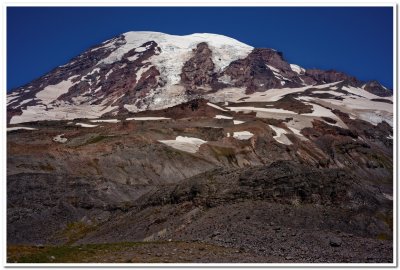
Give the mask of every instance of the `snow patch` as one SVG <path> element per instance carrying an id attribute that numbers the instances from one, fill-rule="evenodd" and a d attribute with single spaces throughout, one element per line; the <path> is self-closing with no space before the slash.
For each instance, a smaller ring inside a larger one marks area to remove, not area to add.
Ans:
<path id="1" fill-rule="evenodd" d="M 42 104 L 49 104 L 55 100 L 60 96 L 68 92 L 71 87 L 77 83 L 77 82 L 73 83 L 72 80 L 73 79 L 79 76 L 80 75 L 75 75 L 63 81 L 56 85 L 49 85 L 42 90 L 36 94 L 36 98 L 40 99 Z"/>
<path id="2" fill-rule="evenodd" d="M 135 52 L 141 53 L 139 52 L 144 52 L 148 49 L 147 46 L 145 47 L 139 47 L 135 49 Z"/>
<path id="3" fill-rule="evenodd" d="M 311 93 L 318 94 L 322 94 L 326 93 L 336 96 L 342 96 L 345 94 L 341 93 L 332 91 L 322 90 L 317 90 L 319 91 L 314 91 Z"/>
<path id="4" fill-rule="evenodd" d="M 138 59 L 140 55 L 141 54 L 136 54 L 134 55 L 127 58 L 127 59 L 132 62 Z"/>
<path id="5" fill-rule="evenodd" d="M 138 83 L 144 73 L 148 71 L 152 66 L 153 65 L 146 65 L 148 66 L 141 67 L 136 73 L 136 80 Z"/>
<path id="6" fill-rule="evenodd" d="M 350 86 L 343 86 L 342 89 L 352 94 L 356 95 L 361 96 L 368 99 L 387 99 L 389 98 L 381 97 L 380 97 L 369 92 L 361 88 L 358 88 Z"/>
<path id="7" fill-rule="evenodd" d="M 77 126 L 85 127 L 90 128 L 96 127 L 99 125 L 94 125 L 82 123 L 76 123 Z"/>
<path id="8" fill-rule="evenodd" d="M 268 65 L 266 66 L 274 72 L 278 73 L 279 75 L 280 71 L 280 70 L 272 66 Z"/>
<path id="9" fill-rule="evenodd" d="M 233 120 L 235 126 L 236 125 L 237 125 L 245 123 L 245 121 L 235 120 Z"/>
<path id="10" fill-rule="evenodd" d="M 302 115 L 321 117 L 328 117 L 333 119 L 337 119 L 337 116 L 330 110 L 326 108 L 316 104 L 312 103 L 305 103 L 308 105 L 312 105 L 313 107 L 313 112 L 311 113 L 306 113 Z"/>
<path id="11" fill-rule="evenodd" d="M 96 93 L 101 90 L 102 86 L 99 86 L 98 88 L 94 90 L 94 93 Z"/>
<path id="12" fill-rule="evenodd" d="M 19 98 L 20 94 L 19 92 L 13 92 L 9 94 L 7 94 L 7 106 L 15 101 Z"/>
<path id="13" fill-rule="evenodd" d="M 256 92 L 252 94 L 246 94 L 246 89 L 244 88 L 230 87 L 219 90 L 218 92 L 206 95 L 206 98 L 212 102 L 233 102 L 238 103 L 242 102 L 241 99 L 246 98 L 246 102 L 268 102 L 277 101 L 284 97 L 285 95 L 302 92 L 310 88 L 326 88 L 338 83 L 339 82 L 327 84 L 316 86 L 307 86 L 296 88 L 290 88 L 270 89 L 264 92 Z"/>
<path id="14" fill-rule="evenodd" d="M 109 76 L 113 71 L 113 69 L 111 69 L 106 73 L 105 78 L 107 80 Z"/>
<path id="15" fill-rule="evenodd" d="M 393 127 L 393 114 L 389 114 L 381 111 L 368 112 L 367 111 L 359 113 L 359 118 L 372 124 L 376 126 L 378 124 L 384 121 L 388 123 L 389 125 Z"/>
<path id="16" fill-rule="evenodd" d="M 89 118 L 87 119 L 99 118 L 100 116 L 117 108 L 116 106 L 106 106 L 107 99 L 98 105 L 88 104 L 83 103 L 78 106 L 64 101 L 57 100 L 54 103 L 46 105 L 38 104 L 34 106 L 28 106 L 22 110 L 22 114 L 13 116 L 10 121 L 10 124 L 15 124 L 19 123 L 36 121 L 49 120 L 70 120 L 78 118 Z"/>
<path id="17" fill-rule="evenodd" d="M 86 75 L 87 76 L 88 76 L 100 71 L 100 68 L 94 68 L 91 72 Z"/>
<path id="18" fill-rule="evenodd" d="M 301 131 L 292 127 L 288 127 L 294 134 L 298 136 L 306 138 L 303 136 L 304 135 L 299 132 Z"/>
<path id="19" fill-rule="evenodd" d="M 17 108 L 22 106 L 23 105 L 27 103 L 29 103 L 29 102 L 34 100 L 34 98 L 30 98 L 32 99 L 27 99 L 20 102 L 17 106 L 16 106 L 12 108 Z"/>
<path id="20" fill-rule="evenodd" d="M 198 138 L 191 137 L 177 136 L 175 140 L 160 140 L 158 141 L 169 146 L 176 149 L 187 152 L 192 153 L 196 153 L 199 149 L 202 144 L 207 143 L 207 141 L 202 140 Z"/>
<path id="21" fill-rule="evenodd" d="M 36 128 L 24 127 L 10 127 L 8 128 L 7 129 L 7 133 L 8 131 L 23 130 L 37 130 Z"/>
<path id="22" fill-rule="evenodd" d="M 253 137 L 254 135 L 254 134 L 248 131 L 241 131 L 237 132 L 234 132 L 233 135 L 234 138 L 240 140 L 247 140 Z"/>
<path id="23" fill-rule="evenodd" d="M 110 123 L 117 123 L 121 121 L 117 119 L 96 119 L 94 120 L 90 120 L 90 122 L 99 123 L 99 122 Z"/>
<path id="24" fill-rule="evenodd" d="M 221 111 L 229 111 L 227 110 L 222 108 L 217 105 L 216 105 L 212 103 L 208 102 L 207 105 L 212 107 Z"/>
<path id="25" fill-rule="evenodd" d="M 133 120 L 138 121 L 144 121 L 151 120 L 149 121 L 156 120 L 167 120 L 172 118 L 160 117 L 133 117 L 131 118 L 126 118 L 127 121 Z"/>
<path id="26" fill-rule="evenodd" d="M 275 131 L 276 135 L 272 137 L 276 140 L 276 141 L 282 144 L 289 145 L 293 144 L 292 143 L 286 136 L 285 134 L 289 133 L 284 129 L 278 127 L 272 126 L 274 125 L 269 125 L 269 127 Z"/>
<path id="27" fill-rule="evenodd" d="M 270 108 L 251 107 L 228 107 L 231 111 L 254 112 L 267 112 L 274 113 L 293 114 L 298 114 L 295 112 L 282 109 Z"/>
<path id="28" fill-rule="evenodd" d="M 389 200 L 393 200 L 393 196 L 389 194 L 386 193 L 382 193 L 385 198 Z"/>
<path id="29" fill-rule="evenodd" d="M 54 143 L 55 142 L 61 143 L 65 143 L 67 142 L 67 138 L 63 137 L 64 135 L 65 134 L 61 134 L 56 136 L 53 138 Z"/>
<path id="30" fill-rule="evenodd" d="M 296 72 L 298 74 L 303 74 L 305 73 L 305 69 L 299 66 L 294 64 L 290 64 L 290 69 L 291 67 L 292 71 Z"/>
<path id="31" fill-rule="evenodd" d="M 234 82 L 230 76 L 225 74 L 224 75 L 218 78 L 218 82 L 224 83 L 225 84 L 233 84 Z"/>
<path id="32" fill-rule="evenodd" d="M 220 119 L 233 119 L 233 117 L 226 116 L 222 115 L 217 115 L 213 118 Z"/>

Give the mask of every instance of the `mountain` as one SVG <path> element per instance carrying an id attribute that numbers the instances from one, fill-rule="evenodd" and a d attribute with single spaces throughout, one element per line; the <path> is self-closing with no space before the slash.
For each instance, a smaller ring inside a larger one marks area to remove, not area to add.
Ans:
<path id="1" fill-rule="evenodd" d="M 362 82 L 353 77 L 337 71 L 307 70 L 284 60 L 282 53 L 271 49 L 257 49 L 225 36 L 210 34 L 195 34 L 184 36 L 176 36 L 153 32 L 128 32 L 89 49 L 66 64 L 55 69 L 30 83 L 12 91 L 7 95 L 7 115 L 10 124 L 42 120 L 60 120 L 80 118 L 94 118 L 112 116 L 148 110 L 159 110 L 186 102 L 195 98 L 211 95 L 232 88 L 239 94 L 243 91 L 247 94 L 262 92 L 272 89 L 294 89 L 339 82 L 345 87 L 362 89 L 377 96 L 375 98 L 392 96 L 392 92 L 376 82 Z"/>
<path id="2" fill-rule="evenodd" d="M 164 262 L 337 263 L 393 263 L 393 93 L 375 81 L 363 82 L 342 72 L 308 69 L 286 62 L 281 53 L 272 49 L 253 48 L 231 38 L 210 34 L 179 36 L 150 32 L 129 32 L 93 47 L 75 58 L 38 79 L 8 94 L 7 161 L 7 262 Z"/>

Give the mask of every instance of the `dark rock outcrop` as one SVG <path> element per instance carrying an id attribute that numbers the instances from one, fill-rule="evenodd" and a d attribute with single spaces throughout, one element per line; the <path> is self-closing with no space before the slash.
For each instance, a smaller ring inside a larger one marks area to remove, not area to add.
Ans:
<path id="1" fill-rule="evenodd" d="M 361 82 L 359 80 L 352 76 L 350 76 L 342 72 L 341 72 L 334 70 L 327 70 L 327 71 L 316 69 L 309 69 L 307 70 L 306 71 L 305 76 L 311 77 L 312 79 L 316 81 L 317 84 L 330 83 L 341 81 L 343 81 L 347 84 L 353 86 L 360 86 Z"/>
<path id="2" fill-rule="evenodd" d="M 184 65 L 182 69 L 181 78 L 181 83 L 184 84 L 188 91 L 192 91 L 199 87 L 209 87 L 213 79 L 214 68 L 214 64 L 211 57 L 212 53 L 206 42 L 203 42 L 198 44 L 196 49 L 194 50 L 193 55 Z"/>
<path id="3" fill-rule="evenodd" d="M 367 82 L 363 87 L 365 90 L 373 94 L 378 96 L 383 97 L 393 96 L 393 91 L 390 90 L 382 86 L 379 82 L 375 81 L 369 81 L 371 82 Z"/>

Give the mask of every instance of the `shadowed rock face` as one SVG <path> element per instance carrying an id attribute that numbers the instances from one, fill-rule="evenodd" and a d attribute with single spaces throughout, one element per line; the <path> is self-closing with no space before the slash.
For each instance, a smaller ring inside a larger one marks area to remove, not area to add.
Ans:
<path id="1" fill-rule="evenodd" d="M 194 50 L 194 54 L 184 65 L 182 69 L 181 77 L 181 81 L 189 91 L 194 90 L 198 87 L 206 87 L 210 85 L 213 79 L 214 68 L 214 64 L 211 57 L 212 53 L 207 44 L 203 42 L 198 44 L 196 49 Z"/>
<path id="2" fill-rule="evenodd" d="M 309 69 L 307 70 L 306 71 L 306 76 L 308 76 L 315 80 L 318 83 L 327 82 L 325 83 L 330 83 L 334 82 L 343 81 L 349 85 L 354 86 L 360 86 L 361 82 L 354 77 L 348 75 L 342 72 L 339 72 L 334 70 L 330 70 L 326 71 L 315 69 Z"/>
<path id="3" fill-rule="evenodd" d="M 370 81 L 372 82 L 367 82 L 363 88 L 367 91 L 371 93 L 381 97 L 385 97 L 392 96 L 393 94 L 393 92 L 383 87 L 379 82 L 375 81 Z"/>
<path id="4" fill-rule="evenodd" d="M 230 64 L 228 68 L 225 70 L 224 74 L 230 76 L 235 83 L 235 86 L 240 87 L 246 87 L 248 94 L 257 91 L 263 91 L 274 88 L 291 87 L 298 87 L 300 79 L 295 77 L 297 74 L 291 70 L 289 64 L 282 59 L 282 54 L 271 49 L 255 49 L 246 57 L 248 58 L 238 60 Z M 274 73 L 268 66 L 269 65 L 276 69 L 279 69 L 282 75 L 288 78 L 284 85 L 280 82 L 283 80 L 275 76 Z M 293 82 L 288 80 L 295 80 Z"/>

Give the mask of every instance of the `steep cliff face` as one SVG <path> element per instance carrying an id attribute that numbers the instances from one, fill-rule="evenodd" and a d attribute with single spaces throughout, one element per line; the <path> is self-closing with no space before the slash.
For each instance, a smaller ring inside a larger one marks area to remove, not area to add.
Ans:
<path id="1" fill-rule="evenodd" d="M 199 87 L 209 87 L 213 79 L 213 75 L 215 66 L 212 59 L 212 52 L 206 43 L 204 42 L 197 45 L 196 49 L 194 50 L 194 54 L 184 65 L 182 69 L 181 77 L 181 81 L 189 91 L 194 90 Z"/>

